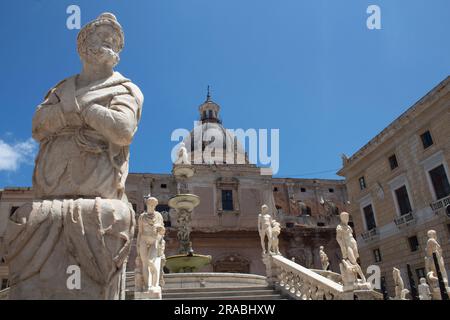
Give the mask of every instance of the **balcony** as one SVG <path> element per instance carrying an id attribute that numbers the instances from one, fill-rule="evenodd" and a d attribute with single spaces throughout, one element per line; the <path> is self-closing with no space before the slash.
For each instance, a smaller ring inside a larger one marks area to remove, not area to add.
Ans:
<path id="1" fill-rule="evenodd" d="M 362 237 L 364 241 L 368 242 L 373 240 L 378 239 L 378 237 L 379 233 L 377 228 L 374 228 L 366 232 L 361 234 L 361 238 Z"/>
<path id="2" fill-rule="evenodd" d="M 448 197 L 443 198 L 432 203 L 430 203 L 430 206 L 435 213 L 437 214 L 442 210 L 440 209 L 444 209 L 445 213 L 450 217 L 450 196 L 446 196 Z"/>
<path id="3" fill-rule="evenodd" d="M 415 218 L 412 212 L 409 213 L 404 215 L 403 215 L 394 219 L 394 221 L 397 227 L 400 228 L 404 227 L 409 225 L 415 223 Z"/>

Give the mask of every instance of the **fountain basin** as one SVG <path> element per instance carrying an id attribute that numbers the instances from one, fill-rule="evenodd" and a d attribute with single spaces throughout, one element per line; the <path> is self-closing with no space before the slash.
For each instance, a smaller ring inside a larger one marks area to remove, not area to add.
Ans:
<path id="1" fill-rule="evenodd" d="M 194 170 L 192 166 L 190 165 L 182 164 L 178 164 L 173 167 L 173 174 L 175 177 L 184 178 L 189 178 L 193 176 L 194 174 Z"/>
<path id="2" fill-rule="evenodd" d="M 179 255 L 175 255 L 167 257 L 165 266 L 169 269 L 171 273 L 195 272 L 206 265 L 210 264 L 212 258 L 210 255 L 206 255 L 194 254 L 190 256 L 185 254 L 181 254 Z"/>
<path id="3" fill-rule="evenodd" d="M 184 210 L 191 211 L 200 203 L 200 199 L 197 195 L 191 194 L 179 194 L 169 199 L 168 204 L 171 207 L 177 210 Z"/>

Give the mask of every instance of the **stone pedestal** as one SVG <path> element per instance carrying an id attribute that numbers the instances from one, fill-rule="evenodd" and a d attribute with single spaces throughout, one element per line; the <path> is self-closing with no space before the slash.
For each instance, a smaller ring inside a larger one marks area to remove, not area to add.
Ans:
<path id="1" fill-rule="evenodd" d="M 134 295 L 135 300 L 161 300 L 162 298 L 162 292 L 161 287 L 157 286 L 159 287 L 153 287 L 149 288 L 149 290 L 145 292 L 135 292 Z"/>

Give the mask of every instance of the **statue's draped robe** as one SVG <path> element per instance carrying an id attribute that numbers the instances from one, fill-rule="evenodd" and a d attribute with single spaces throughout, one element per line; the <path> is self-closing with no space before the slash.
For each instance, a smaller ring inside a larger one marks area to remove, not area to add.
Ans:
<path id="1" fill-rule="evenodd" d="M 6 260 L 10 269 L 10 299 L 119 299 L 120 275 L 124 262 L 128 255 L 135 226 L 134 213 L 124 193 L 124 185 L 128 172 L 129 146 L 140 118 L 143 96 L 136 86 L 116 72 L 111 77 L 96 82 L 85 88 L 75 89 L 75 76 L 62 81 L 47 94 L 46 99 L 37 109 L 33 121 L 33 136 L 40 144 L 33 177 L 33 188 L 37 200 L 20 207 L 11 218 L 5 234 Z M 81 287 L 76 287 L 79 278 Z"/>
<path id="2" fill-rule="evenodd" d="M 75 76 L 61 82 L 49 92 L 44 102 L 38 107 L 33 120 L 33 138 L 40 142 L 40 149 L 36 162 L 33 178 L 33 187 L 36 197 L 42 198 L 57 197 L 99 196 L 103 198 L 120 199 L 124 197 L 124 184 L 128 173 L 129 145 L 137 128 L 137 124 L 140 118 L 143 98 L 139 88 L 116 72 L 110 78 L 93 84 L 88 87 L 75 90 Z M 68 106 L 73 112 L 64 112 L 63 105 Z"/>

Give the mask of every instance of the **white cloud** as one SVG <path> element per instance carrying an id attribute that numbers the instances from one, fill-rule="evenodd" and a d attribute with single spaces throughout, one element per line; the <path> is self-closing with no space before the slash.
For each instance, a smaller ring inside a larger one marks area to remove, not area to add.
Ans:
<path id="1" fill-rule="evenodd" d="M 32 163 L 35 156 L 37 145 L 31 137 L 28 140 L 11 144 L 8 143 L 0 139 L 0 171 L 16 171 L 22 163 L 28 164 Z"/>

